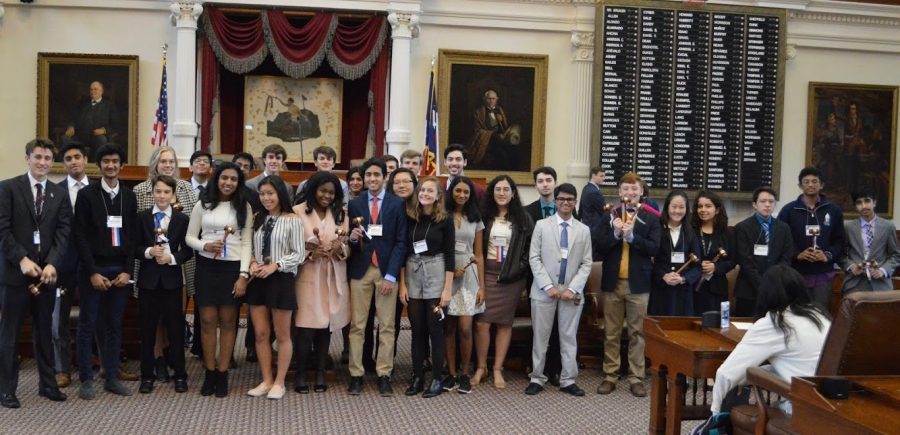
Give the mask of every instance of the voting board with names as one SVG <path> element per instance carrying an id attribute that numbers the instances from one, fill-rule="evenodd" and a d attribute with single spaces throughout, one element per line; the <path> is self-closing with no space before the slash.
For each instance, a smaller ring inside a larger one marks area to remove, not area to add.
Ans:
<path id="1" fill-rule="evenodd" d="M 782 64 L 779 60 L 783 45 L 784 10 L 772 9 L 714 6 L 689 7 L 665 2 L 637 0 L 614 4 L 607 2 L 598 7 L 598 24 L 601 52 L 597 61 L 598 73 L 599 110 L 594 122 L 600 147 L 600 165 L 606 170 L 606 186 L 614 186 L 619 177 L 630 170 L 638 173 L 651 188 L 698 190 L 712 189 L 724 192 L 748 192 L 760 186 L 777 184 L 782 79 Z"/>

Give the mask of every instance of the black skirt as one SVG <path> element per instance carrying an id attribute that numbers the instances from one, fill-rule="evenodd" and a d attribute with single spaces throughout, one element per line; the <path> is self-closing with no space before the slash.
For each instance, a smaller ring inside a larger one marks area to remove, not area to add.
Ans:
<path id="1" fill-rule="evenodd" d="M 240 270 L 240 261 L 215 260 L 198 255 L 195 276 L 196 291 L 195 298 L 196 305 L 204 306 L 237 305 L 241 303 L 240 298 L 235 298 L 233 294 L 233 287 L 239 276 Z"/>
<path id="2" fill-rule="evenodd" d="M 294 310 L 298 308 L 295 290 L 295 275 L 290 273 L 280 272 L 276 272 L 264 279 L 254 278 L 252 282 L 248 285 L 247 294 L 247 303 L 250 305 L 264 305 L 271 309 Z"/>

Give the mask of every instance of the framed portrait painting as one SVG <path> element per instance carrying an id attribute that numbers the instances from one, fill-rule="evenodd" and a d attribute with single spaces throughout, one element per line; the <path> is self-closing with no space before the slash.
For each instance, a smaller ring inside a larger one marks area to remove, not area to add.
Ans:
<path id="1" fill-rule="evenodd" d="M 121 55 L 38 53 L 37 108 L 37 136 L 50 139 L 60 148 L 73 141 L 83 143 L 89 161 L 94 162 L 94 152 L 102 145 L 109 142 L 119 144 L 126 154 L 125 163 L 137 156 L 138 76 L 139 58 L 135 55 Z M 61 156 L 57 156 L 57 161 L 61 161 Z"/>
<path id="2" fill-rule="evenodd" d="M 898 99 L 898 86 L 888 86 L 844 84 L 811 82 L 809 86 L 808 122 L 806 164 L 820 169 L 823 173 L 824 191 L 830 201 L 841 207 L 845 214 L 851 217 L 858 216 L 851 197 L 852 193 L 861 189 L 871 189 L 876 196 L 876 211 L 881 217 L 892 218 L 895 175 L 895 166 Z"/>
<path id="3" fill-rule="evenodd" d="M 466 149 L 468 161 L 465 174 L 490 180 L 498 174 L 508 174 L 519 184 L 533 184 L 531 170 L 543 164 L 547 91 L 548 55 L 538 55 L 449 50 L 439 50 L 439 111 L 441 115 L 440 124 L 439 156 L 448 144 L 460 144 Z"/>
<path id="4" fill-rule="evenodd" d="M 330 146 L 337 154 L 336 163 L 341 162 L 341 143 L 343 84 L 341 79 L 317 78 L 294 79 L 287 77 L 263 76 L 246 76 L 244 96 L 244 150 L 258 157 L 266 145 L 280 144 L 287 150 L 289 162 L 308 162 L 313 160 L 313 150 L 320 146 Z"/>

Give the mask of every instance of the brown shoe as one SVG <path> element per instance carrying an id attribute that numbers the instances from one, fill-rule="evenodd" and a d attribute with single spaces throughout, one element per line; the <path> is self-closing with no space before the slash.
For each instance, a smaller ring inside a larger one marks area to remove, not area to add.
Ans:
<path id="1" fill-rule="evenodd" d="M 646 389 L 643 383 L 634 383 L 630 385 L 630 390 L 632 394 L 636 397 L 646 397 L 647 395 Z"/>
<path id="2" fill-rule="evenodd" d="M 612 382 L 608 381 L 603 381 L 598 388 L 597 391 L 598 394 L 606 395 L 611 393 L 616 389 L 616 385 Z"/>
<path id="3" fill-rule="evenodd" d="M 122 368 L 119 368 L 118 373 L 119 380 L 124 381 L 137 381 L 139 380 L 139 376 L 135 373 L 129 372 Z"/>
<path id="4" fill-rule="evenodd" d="M 66 373 L 59 373 L 55 376 L 58 388 L 63 388 L 68 387 L 71 383 L 71 378 L 70 374 Z"/>

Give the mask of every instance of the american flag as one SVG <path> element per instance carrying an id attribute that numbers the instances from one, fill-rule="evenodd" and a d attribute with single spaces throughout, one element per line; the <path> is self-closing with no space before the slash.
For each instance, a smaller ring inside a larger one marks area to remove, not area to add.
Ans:
<path id="1" fill-rule="evenodd" d="M 432 68 L 430 77 L 428 107 L 428 112 L 426 118 L 425 145 L 422 152 L 422 165 L 420 169 L 420 176 L 432 176 L 437 174 L 437 163 L 436 159 L 437 153 L 437 146 L 439 134 L 439 121 L 437 105 L 437 98 L 434 77 L 434 68 Z"/>
<path id="2" fill-rule="evenodd" d="M 160 92 L 155 120 L 153 126 L 153 134 L 151 140 L 151 146 L 156 147 L 167 145 L 168 108 L 166 59 L 164 55 Z"/>

